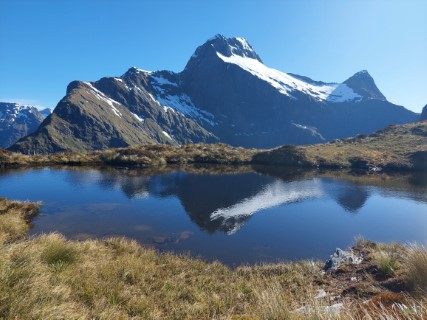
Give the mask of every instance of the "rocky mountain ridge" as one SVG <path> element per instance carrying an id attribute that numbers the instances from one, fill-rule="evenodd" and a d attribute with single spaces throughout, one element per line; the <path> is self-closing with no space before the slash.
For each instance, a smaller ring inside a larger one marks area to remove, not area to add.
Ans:
<path id="1" fill-rule="evenodd" d="M 0 102 L 0 147 L 5 148 L 10 146 L 23 137 L 35 131 L 50 111 L 51 110 L 47 108 L 41 111 L 30 105 L 21 105 L 17 103 Z"/>
<path id="2" fill-rule="evenodd" d="M 418 115 L 402 107 L 389 103 L 376 86 L 374 81 L 367 71 L 360 71 L 342 83 L 330 83 L 313 80 L 307 77 L 282 72 L 267 67 L 249 43 L 244 38 L 227 38 L 218 34 L 196 49 L 182 72 L 158 71 L 152 72 L 132 67 L 120 77 L 107 77 L 94 82 L 73 81 L 68 86 L 66 95 L 36 132 L 21 140 L 10 149 L 25 153 L 48 153 L 62 151 L 82 151 L 156 143 L 177 145 L 201 142 L 222 142 L 236 146 L 268 148 L 284 144 L 309 144 L 362 134 L 368 134 L 389 125 L 417 121 Z"/>

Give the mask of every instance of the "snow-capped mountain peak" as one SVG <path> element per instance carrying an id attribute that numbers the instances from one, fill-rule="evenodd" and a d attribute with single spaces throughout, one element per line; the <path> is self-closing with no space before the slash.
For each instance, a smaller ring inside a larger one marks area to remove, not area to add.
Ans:
<path id="1" fill-rule="evenodd" d="M 237 65 L 244 70 L 265 81 L 274 87 L 281 93 L 294 99 L 297 99 L 297 92 L 310 96 L 313 99 L 319 101 L 337 102 L 354 101 L 360 101 L 362 97 L 345 84 L 327 83 L 311 81 L 307 82 L 302 79 L 266 66 L 258 60 L 233 54 L 230 56 L 225 56 L 218 52 L 217 54 L 219 58 L 226 63 Z"/>
<path id="2" fill-rule="evenodd" d="M 31 114 L 39 118 L 39 113 L 37 109 L 33 106 L 27 105 L 21 105 L 17 103 L 0 103 L 0 123 L 6 123 L 11 125 L 17 121 L 17 119 L 23 119 L 27 118 Z"/>
<path id="3" fill-rule="evenodd" d="M 289 74 L 266 66 L 247 40 L 241 37 L 237 37 L 227 38 L 220 34 L 215 35 L 198 48 L 190 59 L 184 71 L 191 74 L 198 69 L 202 72 L 218 64 L 218 60 L 229 65 L 239 66 L 238 67 L 273 86 L 280 93 L 287 96 L 292 99 L 298 100 L 304 97 L 308 97 L 314 101 L 339 103 L 342 102 L 358 102 L 364 99 L 363 91 L 357 91 L 353 89 L 348 85 L 344 83 L 327 83 L 318 81 L 314 81 L 308 78 Z"/>
<path id="4" fill-rule="evenodd" d="M 261 59 L 252 47 L 247 40 L 241 37 L 237 37 L 227 38 L 220 34 L 218 34 L 213 37 L 209 39 L 202 45 L 197 48 L 185 67 L 186 70 L 191 69 L 198 65 L 204 61 L 209 61 L 213 59 L 217 59 L 217 54 L 220 54 L 226 57 L 230 57 L 234 55 L 243 57 L 248 58 L 254 59 L 262 63 Z"/>
<path id="5" fill-rule="evenodd" d="M 45 117 L 45 115 L 39 112 L 34 106 L 28 105 L 21 105 L 17 103 L 0 102 L 0 147 L 7 147 L 16 142 L 20 138 L 36 130 Z"/>
<path id="6" fill-rule="evenodd" d="M 231 55 L 235 55 L 248 58 L 254 59 L 262 63 L 262 61 L 258 55 L 252 47 L 247 40 L 241 37 L 237 37 L 227 38 L 221 35 L 217 35 L 210 39 L 202 46 L 211 46 L 216 52 L 225 56 L 230 57 Z"/>
<path id="7" fill-rule="evenodd" d="M 372 77 L 367 70 L 363 70 L 356 73 L 351 77 L 342 83 L 349 87 L 364 98 L 367 99 L 373 99 L 386 101 L 385 97 L 380 91 L 377 87 Z"/>

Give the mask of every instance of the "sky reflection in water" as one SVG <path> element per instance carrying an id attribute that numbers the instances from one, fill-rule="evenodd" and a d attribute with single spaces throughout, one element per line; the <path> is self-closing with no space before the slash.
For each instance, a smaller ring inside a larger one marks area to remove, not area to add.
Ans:
<path id="1" fill-rule="evenodd" d="M 427 242 L 427 179 L 419 174 L 414 176 L 383 176 L 377 177 L 325 174 L 289 171 L 284 169 L 260 167 L 233 174 L 223 173 L 215 167 L 215 172 L 197 174 L 179 170 L 166 173 L 154 174 L 139 170 L 95 169 L 70 168 L 56 169 L 7 170 L 0 172 L 0 195 L 19 200 L 43 201 L 42 215 L 34 220 L 33 235 L 45 232 L 57 231 L 73 239 L 82 239 L 117 235 L 133 238 L 144 244 L 176 252 L 187 252 L 209 260 L 218 259 L 228 264 L 235 264 L 308 258 L 324 259 L 337 247 L 348 247 L 359 234 L 374 241 Z"/>

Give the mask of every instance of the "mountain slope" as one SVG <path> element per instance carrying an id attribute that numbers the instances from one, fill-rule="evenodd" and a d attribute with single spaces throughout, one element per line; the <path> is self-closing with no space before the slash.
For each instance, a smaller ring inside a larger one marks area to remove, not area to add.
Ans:
<path id="1" fill-rule="evenodd" d="M 261 152 L 254 156 L 252 161 L 256 163 L 295 166 L 301 166 L 323 168 L 327 167 L 338 168 L 351 168 L 377 171 L 378 170 L 404 170 L 427 171 L 427 122 L 424 121 L 401 125 L 392 125 L 367 136 L 363 135 L 346 139 L 339 139 L 328 143 L 298 147 L 292 146 L 283 146 L 273 149 Z"/>
<path id="2" fill-rule="evenodd" d="M 164 107 L 147 92 L 143 87 L 158 85 L 160 91 L 162 86 L 168 85 L 160 72 L 152 76 L 135 68 L 132 68 L 120 78 L 104 78 L 94 83 L 74 81 L 69 84 L 66 95 L 58 104 L 53 112 L 35 133 L 21 140 L 9 149 L 27 153 L 47 153 L 71 150 L 76 151 L 84 151 L 153 143 L 180 144 L 194 142 L 214 142 L 218 139 L 204 129 L 196 122 L 171 108 Z M 160 82 L 148 82 L 153 78 Z"/>
<path id="3" fill-rule="evenodd" d="M 27 105 L 24 106 L 16 103 L 12 103 L 0 102 L 0 147 L 5 148 L 10 146 L 23 137 L 35 131 L 45 117 L 43 114 L 38 111 L 35 107 Z M 50 110 L 49 108 L 44 110 Z"/>
<path id="4" fill-rule="evenodd" d="M 188 143 L 221 141 L 231 145 L 249 147 L 268 148 L 283 144 L 309 144 L 361 134 L 369 134 L 388 125 L 417 121 L 419 116 L 403 107 L 389 103 L 376 86 L 374 81 L 367 71 L 358 72 L 343 83 L 328 83 L 293 74 L 289 74 L 267 67 L 249 43 L 244 38 L 227 38 L 218 34 L 196 49 L 182 72 L 157 71 L 153 72 L 132 68 L 119 78 L 104 78 L 92 83 L 76 81 L 69 84 L 66 95 L 48 118 L 35 133 L 19 141 L 11 150 L 23 152 L 45 153 L 69 150 L 82 151 L 151 143 L 163 143 L 177 145 Z"/>
<path id="5" fill-rule="evenodd" d="M 419 119 L 421 121 L 427 120 L 427 104 L 422 110 L 422 112 Z"/>

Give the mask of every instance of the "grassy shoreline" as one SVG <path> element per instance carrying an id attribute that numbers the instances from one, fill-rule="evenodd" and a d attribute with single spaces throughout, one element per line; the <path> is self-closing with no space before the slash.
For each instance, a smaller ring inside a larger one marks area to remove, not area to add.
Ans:
<path id="1" fill-rule="evenodd" d="M 339 140 L 324 144 L 301 146 L 291 146 L 287 145 L 268 150 L 233 147 L 223 144 L 200 144 L 184 145 L 180 147 L 167 145 L 158 145 L 136 146 L 81 153 L 59 153 L 47 155 L 27 155 L 15 153 L 0 149 L 0 167 L 67 165 L 117 166 L 146 168 L 170 165 L 198 164 L 265 165 L 272 165 L 309 168 L 347 168 L 378 171 L 427 171 L 427 121 L 407 125 L 391 126 L 371 135 Z"/>
<path id="2" fill-rule="evenodd" d="M 103 319 L 377 319 L 380 315 L 389 319 L 424 319 L 427 315 L 427 248 L 393 244 L 377 244 L 359 239 L 353 248 L 354 253 L 364 256 L 364 262 L 359 265 L 345 264 L 336 271 L 322 272 L 322 262 L 304 261 L 239 267 L 233 270 L 218 262 L 208 263 L 191 257 L 157 252 L 152 249 L 143 247 L 134 241 L 122 238 L 111 238 L 99 240 L 71 241 L 56 233 L 29 238 L 27 233 L 32 217 L 36 215 L 40 204 L 28 203 L 0 199 L 0 319 L 32 319 L 36 318 Z"/>

